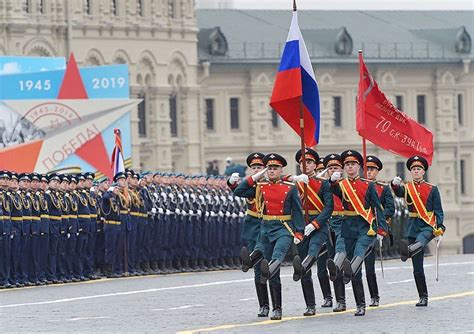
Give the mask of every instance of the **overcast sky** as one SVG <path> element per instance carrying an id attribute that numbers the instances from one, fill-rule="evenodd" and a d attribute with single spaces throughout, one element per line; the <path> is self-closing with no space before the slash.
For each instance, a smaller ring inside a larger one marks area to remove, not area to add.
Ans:
<path id="1" fill-rule="evenodd" d="M 298 8 L 302 10 L 307 9 L 348 9 L 352 10 L 361 9 L 384 10 L 474 10 L 474 0 L 297 0 Z M 292 5 L 292 0 L 196 0 L 199 8 L 229 8 L 252 9 L 291 9 Z"/>

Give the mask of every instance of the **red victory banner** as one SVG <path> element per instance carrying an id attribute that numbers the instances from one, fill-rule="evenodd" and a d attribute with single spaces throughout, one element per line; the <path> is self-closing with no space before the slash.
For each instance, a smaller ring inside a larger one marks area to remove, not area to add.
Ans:
<path id="1" fill-rule="evenodd" d="M 356 128 L 360 136 L 370 141 L 374 144 L 384 149 L 407 158 L 416 155 L 425 157 L 430 165 L 433 157 L 433 133 L 406 114 L 398 110 L 389 100 L 379 88 L 376 82 L 369 72 L 363 60 L 361 51 L 359 53 L 360 77 L 358 92 L 356 123 Z"/>

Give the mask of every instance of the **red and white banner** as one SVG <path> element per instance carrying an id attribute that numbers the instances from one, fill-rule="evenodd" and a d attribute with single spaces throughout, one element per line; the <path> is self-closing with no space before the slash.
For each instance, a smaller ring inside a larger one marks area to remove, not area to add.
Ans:
<path id="1" fill-rule="evenodd" d="M 376 82 L 369 72 L 362 58 L 362 53 L 359 53 L 360 77 L 358 92 L 356 124 L 356 128 L 360 136 L 370 141 L 374 144 L 384 149 L 407 158 L 416 155 L 422 156 L 427 159 L 428 163 L 431 165 L 433 154 L 433 133 L 406 114 L 398 110 L 389 100 L 379 88 Z"/>

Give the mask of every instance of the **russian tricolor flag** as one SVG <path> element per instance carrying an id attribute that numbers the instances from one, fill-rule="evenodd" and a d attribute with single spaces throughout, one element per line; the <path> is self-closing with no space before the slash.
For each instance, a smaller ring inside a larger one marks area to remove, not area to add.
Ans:
<path id="1" fill-rule="evenodd" d="M 112 168 L 113 176 L 114 176 L 120 172 L 125 172 L 125 171 L 122 146 L 121 139 L 121 133 L 120 129 L 115 128 L 114 131 L 115 141 L 115 145 L 114 149 L 112 153 Z"/>
<path id="2" fill-rule="evenodd" d="M 300 135 L 300 100 L 302 104 L 304 124 L 304 141 L 306 146 L 313 146 L 319 143 L 320 121 L 320 104 L 318 87 L 308 52 L 307 50 L 298 24 L 297 11 L 294 10 L 292 20 L 288 36 L 273 89 L 270 104 L 273 109 Z"/>

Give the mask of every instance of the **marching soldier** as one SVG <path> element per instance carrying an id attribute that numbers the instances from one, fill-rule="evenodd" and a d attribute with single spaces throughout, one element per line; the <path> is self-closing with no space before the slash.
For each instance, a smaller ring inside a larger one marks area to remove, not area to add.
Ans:
<path id="1" fill-rule="evenodd" d="M 330 178 L 334 194 L 341 198 L 345 209 L 344 214 L 344 220 L 342 226 L 342 235 L 345 241 L 345 252 L 336 253 L 334 260 L 328 259 L 328 269 L 332 277 L 337 277 L 338 271 L 343 271 L 343 279 L 346 284 L 352 280 L 352 286 L 357 306 L 355 316 L 365 316 L 365 299 L 360 269 L 367 252 L 375 237 L 380 238 L 388 230 L 378 196 L 373 183 L 367 180 L 362 180 L 359 176 L 360 169 L 363 164 L 363 159 L 359 152 L 351 150 L 342 152 L 341 157 L 344 165 L 344 169 L 347 174 L 347 178 L 341 179 L 341 173 L 335 172 Z"/>
<path id="2" fill-rule="evenodd" d="M 316 261 L 321 250 L 324 244 L 328 242 L 328 227 L 327 222 L 333 210 L 333 204 L 332 193 L 328 181 L 317 177 L 315 171 L 316 165 L 319 160 L 318 152 L 306 147 L 305 152 L 306 171 L 309 178 L 309 183 L 305 186 L 303 182 L 296 183 L 299 192 L 300 198 L 304 198 L 306 192 L 307 198 L 303 204 L 304 214 L 310 219 L 306 223 L 304 234 L 305 238 L 298 246 L 298 251 L 299 255 L 295 256 L 293 263 L 294 271 L 293 278 L 296 282 L 301 279 L 301 283 L 304 297 L 307 308 L 303 316 L 310 316 L 316 314 L 315 296 L 312 278 L 311 268 Z M 295 156 L 296 161 L 300 164 L 300 169 L 303 171 L 302 150 L 299 150 Z M 324 270 L 327 270 L 324 262 L 323 265 Z M 329 281 L 327 287 L 330 294 Z"/>
<path id="3" fill-rule="evenodd" d="M 98 215 L 98 208 L 96 194 L 90 189 L 93 189 L 93 181 L 95 177 L 95 173 L 88 172 L 83 174 L 85 179 L 84 186 L 82 192 L 87 201 L 90 215 L 90 222 L 88 236 L 88 240 L 86 246 L 84 250 L 85 255 L 84 258 L 84 274 L 86 278 L 92 279 L 94 280 L 100 278 L 95 274 L 94 269 L 95 263 L 94 259 L 95 247 L 97 237 Z"/>
<path id="4" fill-rule="evenodd" d="M 33 213 L 32 203 L 29 191 L 30 183 L 29 173 L 21 173 L 18 178 L 19 189 L 18 193 L 23 207 L 23 212 L 20 253 L 20 264 L 19 268 L 20 278 L 20 282 L 26 286 L 34 285 L 34 282 L 30 282 L 30 267 L 32 244 L 32 231 L 36 232 L 37 228 L 39 225 L 36 220 L 37 214 L 36 209 Z M 32 217 L 33 219 L 34 223 L 32 223 Z"/>
<path id="5" fill-rule="evenodd" d="M 102 209 L 103 197 L 110 187 L 110 180 L 106 177 L 101 177 L 97 182 L 96 186 L 92 187 L 91 193 L 95 194 L 95 197 L 97 205 L 97 213 L 98 217 L 97 224 L 97 233 L 94 252 L 95 262 L 95 266 L 99 268 L 100 276 L 106 277 L 108 272 L 107 264 L 105 260 L 105 235 L 104 231 L 105 225 L 105 217 L 104 213 Z"/>
<path id="6" fill-rule="evenodd" d="M 270 320 L 281 320 L 282 312 L 281 284 L 279 274 L 280 266 L 293 242 L 298 245 L 303 238 L 304 228 L 304 220 L 302 212 L 302 208 L 297 189 L 293 183 L 281 179 L 282 170 L 287 164 L 285 158 L 272 152 L 263 158 L 266 168 L 242 181 L 234 192 L 236 196 L 255 198 L 258 212 L 262 215 L 262 227 L 259 240 L 254 251 L 260 257 L 265 251 L 265 258 L 260 262 L 261 272 L 261 282 L 265 283 L 269 280 L 273 306 L 273 315 Z M 258 182 L 267 171 L 268 181 Z M 254 262 L 254 259 L 243 259 L 244 262 Z"/>
<path id="7" fill-rule="evenodd" d="M 67 283 L 71 282 L 69 271 L 68 261 L 67 254 L 68 241 L 71 235 L 70 232 L 70 210 L 71 205 L 69 199 L 69 176 L 62 174 L 64 175 L 60 175 L 60 196 L 59 196 L 61 208 L 61 212 L 60 237 L 58 245 L 58 264 L 57 268 L 58 274 L 58 281 L 61 283 Z"/>
<path id="8" fill-rule="evenodd" d="M 423 268 L 424 254 L 423 248 L 434 238 L 438 243 L 441 239 L 446 229 L 443 223 L 443 219 L 444 215 L 439 192 L 437 186 L 429 183 L 424 180 L 424 176 L 429 166 L 427 160 L 420 156 L 413 156 L 407 160 L 406 165 L 412 176 L 413 181 L 401 186 L 401 178 L 397 175 L 392 182 L 392 187 L 396 196 L 405 198 L 409 208 L 409 219 L 406 231 L 406 239 L 402 239 L 400 243 L 400 252 L 402 262 L 412 257 L 413 272 L 420 300 L 415 306 L 428 306 L 428 292 Z"/>
<path id="9" fill-rule="evenodd" d="M 77 244 L 82 228 L 85 224 L 84 220 L 89 216 L 88 209 L 83 208 L 84 204 L 80 202 L 79 194 L 77 192 L 78 178 L 74 175 L 69 175 L 69 181 L 68 192 L 66 192 L 66 199 L 69 203 L 68 228 L 66 254 L 66 259 L 68 271 L 66 278 L 74 282 L 85 281 L 85 277 L 83 277 L 82 270 L 81 260 L 80 256 L 83 256 L 79 252 L 82 248 L 82 243 Z M 79 218 L 79 213 L 82 212 L 83 217 Z M 79 219 L 82 221 L 80 226 L 79 223 Z"/>
<path id="10" fill-rule="evenodd" d="M 48 187 L 48 179 L 46 175 L 38 174 L 40 181 L 37 188 L 36 195 L 40 204 L 41 214 L 40 228 L 39 245 L 39 264 L 40 270 L 38 279 L 40 283 L 45 284 L 52 284 L 52 281 L 47 281 L 47 269 L 48 259 L 49 243 L 51 230 L 51 226 L 49 214 L 49 210 L 48 203 L 45 196 L 45 192 Z"/>
<path id="11" fill-rule="evenodd" d="M 241 259 L 263 260 L 262 255 L 256 258 L 252 256 L 250 258 L 247 252 L 253 252 L 259 237 L 261 228 L 261 219 L 257 210 L 255 198 L 246 198 L 247 209 L 244 220 L 244 224 L 241 235 L 242 239 L 246 244 L 242 249 Z M 248 271 L 250 267 L 254 267 L 254 280 L 260 308 L 258 315 L 258 317 L 267 317 L 269 312 L 269 302 L 267 284 L 260 282 L 261 271 L 260 270 L 259 262 L 253 261 L 251 264 L 243 262 L 242 265 L 242 269 L 244 272 Z M 256 152 L 249 155 L 246 160 L 252 175 L 261 172 L 264 168 L 264 162 L 263 160 L 265 156 L 263 153 Z M 229 187 L 234 191 L 237 187 L 240 180 L 239 173 L 233 173 L 227 182 Z"/>
<path id="12" fill-rule="evenodd" d="M 374 182 L 376 190 L 380 200 L 384 215 L 384 217 L 389 228 L 391 220 L 395 210 L 393 197 L 389 185 L 376 180 L 377 175 L 383 169 L 383 165 L 379 158 L 370 154 L 366 159 L 367 171 L 367 179 Z M 373 245 L 372 249 L 365 259 L 365 270 L 371 301 L 370 307 L 375 307 L 379 306 L 380 297 L 379 296 L 377 281 L 375 270 L 375 245 Z"/>

